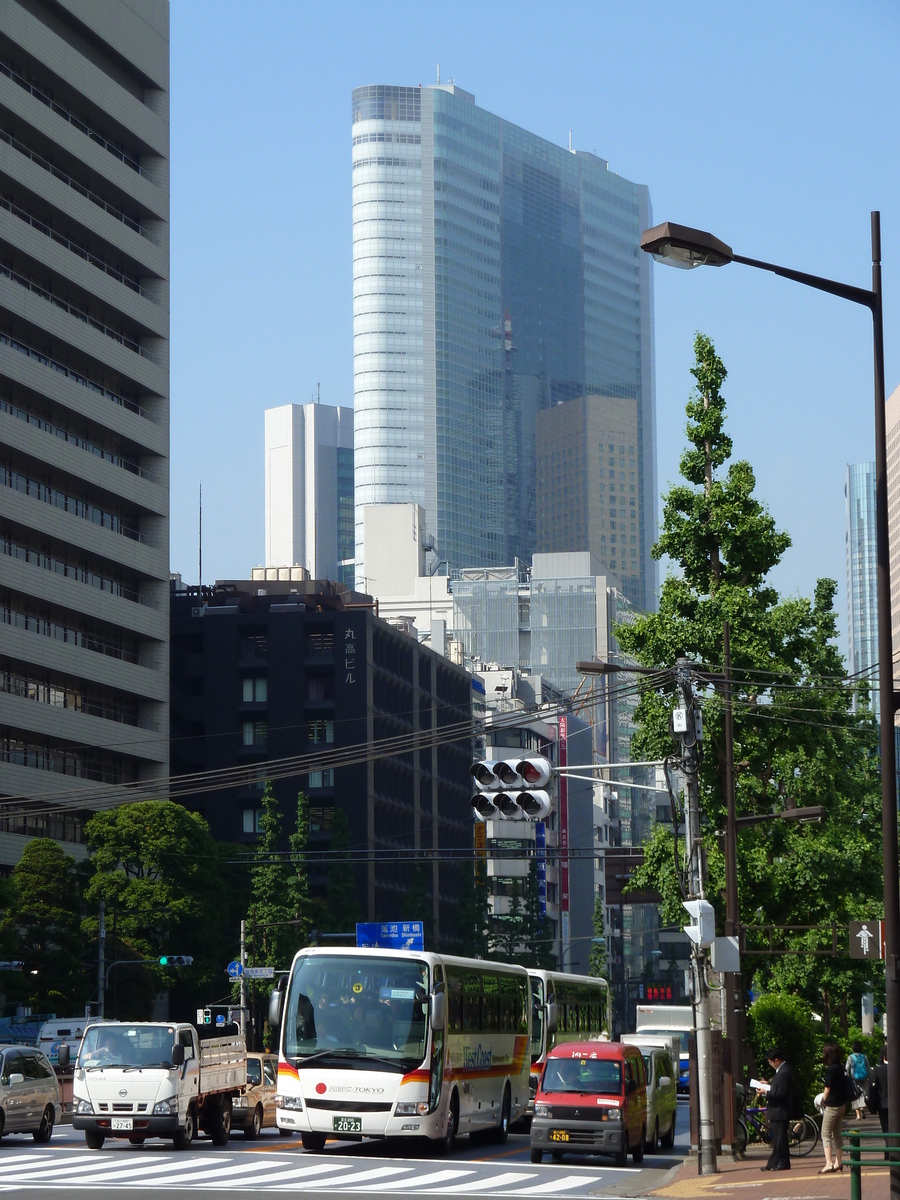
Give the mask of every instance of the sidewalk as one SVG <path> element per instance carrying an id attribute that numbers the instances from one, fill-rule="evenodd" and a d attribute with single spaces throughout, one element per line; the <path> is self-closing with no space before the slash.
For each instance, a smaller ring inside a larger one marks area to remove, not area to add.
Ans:
<path id="1" fill-rule="evenodd" d="M 820 1142 L 808 1157 L 792 1159 L 791 1171 L 762 1173 L 761 1169 L 767 1160 L 771 1148 L 763 1145 L 749 1145 L 744 1160 L 736 1161 L 724 1154 L 718 1157 L 719 1174 L 712 1176 L 697 1175 L 698 1166 L 696 1157 L 686 1159 L 671 1182 L 647 1195 L 668 1200 L 690 1200 L 694 1198 L 733 1200 L 842 1200 L 850 1200 L 850 1174 L 846 1153 L 843 1173 L 817 1175 L 824 1164 L 824 1153 Z M 889 1172 L 886 1166 L 874 1163 L 862 1170 L 862 1200 L 889 1200 Z"/>

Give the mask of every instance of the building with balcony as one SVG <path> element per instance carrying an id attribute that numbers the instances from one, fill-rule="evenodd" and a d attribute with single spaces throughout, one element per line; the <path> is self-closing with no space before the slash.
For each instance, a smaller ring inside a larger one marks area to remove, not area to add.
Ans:
<path id="1" fill-rule="evenodd" d="M 0 23 L 0 534 L 2 649 L 0 656 L 0 872 L 12 868 L 30 836 L 53 836 L 78 855 L 84 823 L 96 803 L 108 803 L 122 783 L 166 777 L 169 763 L 169 5 L 161 0 L 6 0 Z"/>

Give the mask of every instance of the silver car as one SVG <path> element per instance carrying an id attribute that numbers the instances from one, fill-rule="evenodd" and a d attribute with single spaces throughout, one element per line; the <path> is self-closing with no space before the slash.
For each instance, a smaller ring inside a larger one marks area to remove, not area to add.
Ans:
<path id="1" fill-rule="evenodd" d="M 36 1143 L 50 1142 L 53 1128 L 62 1111 L 58 1081 L 53 1069 L 45 1055 L 32 1046 L 0 1046 L 0 1135 L 31 1133 Z"/>

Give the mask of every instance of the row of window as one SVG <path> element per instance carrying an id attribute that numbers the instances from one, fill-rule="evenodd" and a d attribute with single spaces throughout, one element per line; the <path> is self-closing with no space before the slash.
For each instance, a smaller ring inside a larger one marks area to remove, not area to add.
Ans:
<path id="1" fill-rule="evenodd" d="M 330 833 L 333 827 L 333 816 L 334 810 L 332 806 L 320 806 L 312 805 L 308 807 L 309 831 L 314 834 Z M 261 824 L 263 812 L 262 807 L 245 807 L 242 812 L 242 833 L 249 835 L 259 834 L 262 830 Z"/>
<path id="2" fill-rule="evenodd" d="M 0 692 L 56 707 L 78 711 L 105 719 L 135 726 L 139 724 L 137 706 L 132 702 L 127 702 L 118 697 L 82 691 L 79 687 L 52 682 L 49 678 L 41 679 L 33 678 L 13 668 L 0 666 Z"/>
<path id="3" fill-rule="evenodd" d="M 0 484 L 48 504 L 135 541 L 146 542 L 145 538 L 137 528 L 126 524 L 120 516 L 82 499 L 71 495 L 49 484 L 44 483 L 10 467 L 1 467 L 0 472 Z"/>
<path id="4" fill-rule="evenodd" d="M 76 843 L 82 843 L 84 839 L 84 817 L 79 814 L 59 814 L 36 811 L 26 813 L 18 812 L 6 813 L 0 807 L 0 832 L 11 833 L 31 837 L 50 837 L 55 840 Z"/>
<path id="5" fill-rule="evenodd" d="M 0 736 L 0 762 L 111 784 L 127 782 L 123 761 L 110 754 L 97 750 L 64 748 L 30 738 L 9 736 Z"/>
<path id="6" fill-rule="evenodd" d="M 0 410 L 26 423 L 34 425 L 46 432 L 118 467 L 140 476 L 147 475 L 137 464 L 107 450 L 101 446 L 30 412 L 14 404 L 4 398 L 0 403 Z"/>
<path id="7" fill-rule="evenodd" d="M 136 664 L 140 661 L 138 654 L 120 640 L 110 641 L 95 634 L 88 630 L 14 607 L 10 600 L 0 598 L 0 616 L 2 623 L 23 630 Z"/>
<path id="8" fill-rule="evenodd" d="M 18 540 L 8 533 L 0 533 L 0 552 L 8 556 L 77 581 L 83 584 L 136 603 L 141 601 L 140 593 L 133 589 L 125 587 L 121 582 L 64 558 L 60 558 L 48 551 L 36 549 L 28 544 Z"/>

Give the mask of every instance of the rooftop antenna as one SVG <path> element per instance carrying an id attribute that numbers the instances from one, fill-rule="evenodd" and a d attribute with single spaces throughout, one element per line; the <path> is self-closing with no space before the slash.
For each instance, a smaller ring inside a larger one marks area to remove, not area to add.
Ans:
<path id="1" fill-rule="evenodd" d="M 574 153 L 573 149 L 573 145 L 572 130 L 569 130 L 568 149 L 570 153 Z"/>
<path id="2" fill-rule="evenodd" d="M 320 384 L 321 383 L 317 382 L 316 404 L 319 404 L 320 400 Z"/>
<path id="3" fill-rule="evenodd" d="M 437 84 L 440 85 L 440 65 L 438 62 L 437 67 Z"/>
<path id="4" fill-rule="evenodd" d="M 198 531 L 199 535 L 198 542 L 198 583 L 202 587 L 202 479 L 199 486 L 199 527 Z"/>

